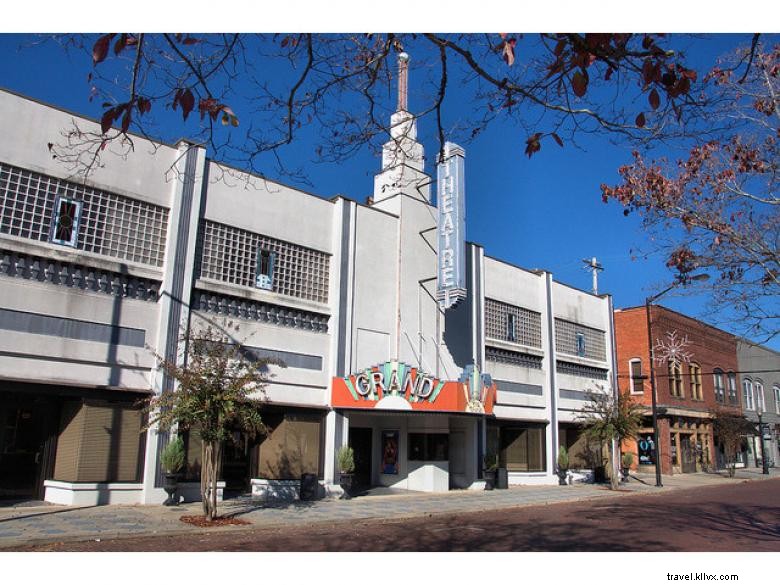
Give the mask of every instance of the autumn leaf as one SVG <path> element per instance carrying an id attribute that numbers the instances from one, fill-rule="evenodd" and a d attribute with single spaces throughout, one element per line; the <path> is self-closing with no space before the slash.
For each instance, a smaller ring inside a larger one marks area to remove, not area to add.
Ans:
<path id="1" fill-rule="evenodd" d="M 103 61 L 107 57 L 110 42 L 116 33 L 109 33 L 101 36 L 95 43 L 93 47 L 93 66 L 94 66 Z"/>
<path id="2" fill-rule="evenodd" d="M 110 130 L 116 115 L 114 107 L 105 111 L 101 119 L 101 130 L 102 134 L 106 134 Z"/>
<path id="3" fill-rule="evenodd" d="M 646 121 L 644 113 L 640 113 L 636 118 L 635 122 L 638 127 L 642 128 L 646 125 Z"/>
<path id="4" fill-rule="evenodd" d="M 660 104 L 660 98 L 658 92 L 654 87 L 650 93 L 648 97 L 649 103 L 653 110 L 657 110 Z"/>
<path id="5" fill-rule="evenodd" d="M 563 147 L 564 145 L 563 141 L 561 139 L 557 134 L 557 133 L 554 132 L 550 134 L 556 142 L 560 147 Z"/>
<path id="6" fill-rule="evenodd" d="M 514 50 L 517 42 L 515 38 L 511 38 L 504 41 L 503 44 L 503 58 L 506 62 L 508 66 L 512 66 L 515 60 L 515 54 Z"/>
<path id="7" fill-rule="evenodd" d="M 526 145 L 525 154 L 530 158 L 534 154 L 540 150 L 541 146 L 540 141 L 541 133 L 536 133 L 530 137 L 526 141 Z"/>
<path id="8" fill-rule="evenodd" d="M 194 107 L 195 103 L 195 98 L 191 90 L 189 89 L 180 89 L 176 92 L 173 103 L 173 109 L 175 110 L 179 104 L 181 105 L 184 122 Z"/>
<path id="9" fill-rule="evenodd" d="M 572 87 L 574 92 L 576 96 L 580 97 L 584 96 L 587 90 L 588 82 L 588 77 L 586 72 L 576 71 L 573 76 L 572 83 Z"/>

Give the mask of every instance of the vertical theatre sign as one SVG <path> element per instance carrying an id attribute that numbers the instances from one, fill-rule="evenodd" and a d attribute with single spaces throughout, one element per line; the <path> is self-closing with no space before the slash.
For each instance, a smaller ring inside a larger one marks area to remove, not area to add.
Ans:
<path id="1" fill-rule="evenodd" d="M 437 166 L 438 241 L 438 276 L 437 299 L 442 309 L 447 309 L 466 297 L 465 278 L 465 251 L 464 240 L 465 236 L 464 149 L 455 144 L 447 142 L 444 146 L 443 156 Z"/>

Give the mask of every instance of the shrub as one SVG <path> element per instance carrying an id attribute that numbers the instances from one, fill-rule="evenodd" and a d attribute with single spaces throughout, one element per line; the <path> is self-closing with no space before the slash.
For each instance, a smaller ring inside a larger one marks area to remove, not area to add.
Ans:
<path id="1" fill-rule="evenodd" d="M 183 440 L 179 437 L 169 441 L 162 451 L 160 457 L 160 461 L 166 472 L 170 474 L 176 473 L 184 467 L 185 459 L 185 454 Z"/>
<path id="2" fill-rule="evenodd" d="M 352 448 L 347 446 L 341 446 L 337 452 L 337 460 L 341 473 L 352 473 L 354 470 L 354 452 Z"/>

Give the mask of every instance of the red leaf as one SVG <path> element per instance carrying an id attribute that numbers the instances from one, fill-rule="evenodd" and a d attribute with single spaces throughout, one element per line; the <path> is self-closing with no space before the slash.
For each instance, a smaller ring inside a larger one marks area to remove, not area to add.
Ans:
<path id="1" fill-rule="evenodd" d="M 646 125 L 646 121 L 644 113 L 640 113 L 636 118 L 635 122 L 638 127 L 642 128 Z"/>
<path id="2" fill-rule="evenodd" d="M 137 106 L 140 114 L 148 113 L 151 109 L 151 101 L 148 99 L 140 96 L 137 100 Z"/>
<path id="3" fill-rule="evenodd" d="M 554 54 L 559 57 L 568 43 L 563 39 L 558 41 L 554 50 Z"/>
<path id="4" fill-rule="evenodd" d="M 178 101 L 182 108 L 183 120 L 184 118 L 185 122 L 189 114 L 193 110 L 195 103 L 195 98 L 193 94 L 190 89 L 187 89 L 182 91 Z"/>
<path id="5" fill-rule="evenodd" d="M 530 158 L 535 153 L 539 151 L 541 147 L 540 141 L 541 135 L 540 133 L 536 133 L 530 137 L 526 141 L 526 145 L 525 154 Z"/>
<path id="6" fill-rule="evenodd" d="M 95 43 L 93 47 L 93 66 L 103 61 L 106 57 L 108 53 L 109 43 L 116 33 L 109 33 L 101 36 Z"/>
<path id="7" fill-rule="evenodd" d="M 614 71 L 615 70 L 611 67 L 608 67 L 604 77 L 605 81 L 609 81 Z"/>
<path id="8" fill-rule="evenodd" d="M 182 44 L 187 45 L 192 45 L 201 42 L 200 39 L 194 37 L 188 36 L 182 41 Z"/>
<path id="9" fill-rule="evenodd" d="M 128 36 L 126 33 L 122 33 L 119 38 L 116 42 L 114 46 L 114 54 L 118 56 L 121 52 L 127 45 L 127 40 Z"/>
<path id="10" fill-rule="evenodd" d="M 101 119 L 101 130 L 104 135 L 110 130 L 116 115 L 114 110 L 116 109 L 112 108 L 105 111 Z"/>
<path id="11" fill-rule="evenodd" d="M 131 121 L 132 113 L 131 115 L 132 109 L 129 103 L 125 110 L 122 120 L 121 126 L 121 130 L 123 133 L 127 133 Z"/>
<path id="12" fill-rule="evenodd" d="M 660 104 L 660 98 L 658 92 L 654 87 L 650 93 L 648 97 L 649 103 L 653 110 L 657 110 Z"/>
<path id="13" fill-rule="evenodd" d="M 588 78 L 587 74 L 580 71 L 576 71 L 573 76 L 572 83 L 572 87 L 574 92 L 576 96 L 580 97 L 584 96 L 587 90 L 588 82 Z"/>
<path id="14" fill-rule="evenodd" d="M 551 135 L 556 142 L 560 147 L 563 147 L 564 146 L 563 142 L 559 136 L 558 137 L 557 133 L 553 132 Z"/>

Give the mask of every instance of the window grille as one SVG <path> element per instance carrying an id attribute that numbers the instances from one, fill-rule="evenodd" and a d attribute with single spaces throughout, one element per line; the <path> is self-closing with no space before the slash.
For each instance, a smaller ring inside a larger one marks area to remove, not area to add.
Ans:
<path id="1" fill-rule="evenodd" d="M 56 203 L 60 201 L 76 202 L 81 208 L 79 221 L 75 228 L 77 238 L 74 243 L 78 249 L 106 256 L 159 267 L 163 264 L 169 210 L 163 207 L 0 163 L 0 233 L 41 241 L 52 241 L 64 243 L 53 228 L 58 226 Z"/>
<path id="2" fill-rule="evenodd" d="M 272 276 L 269 290 L 279 294 L 316 301 L 322 303 L 328 303 L 328 281 L 330 256 L 326 253 L 238 228 L 214 222 L 205 221 L 202 228 L 201 277 L 253 288 L 259 285 L 259 262 L 258 253 L 262 250 L 272 254 Z"/>
<path id="3" fill-rule="evenodd" d="M 541 315 L 536 312 L 486 297 L 485 302 L 485 318 L 486 336 L 490 338 L 518 343 L 533 347 L 541 348 Z"/>
<path id="4" fill-rule="evenodd" d="M 555 318 L 555 333 L 556 351 L 559 353 L 602 361 L 606 361 L 606 348 L 605 333 L 600 330 L 565 320 Z M 579 337 L 583 341 L 578 341 Z"/>
<path id="5" fill-rule="evenodd" d="M 574 363 L 571 362 L 556 360 L 556 371 L 559 373 L 580 377 L 603 380 L 607 380 L 608 376 L 608 370 Z"/>
<path id="6" fill-rule="evenodd" d="M 542 357 L 524 353 L 511 351 L 492 347 L 486 347 L 486 360 L 495 362 L 502 363 L 535 369 L 542 369 Z"/>

